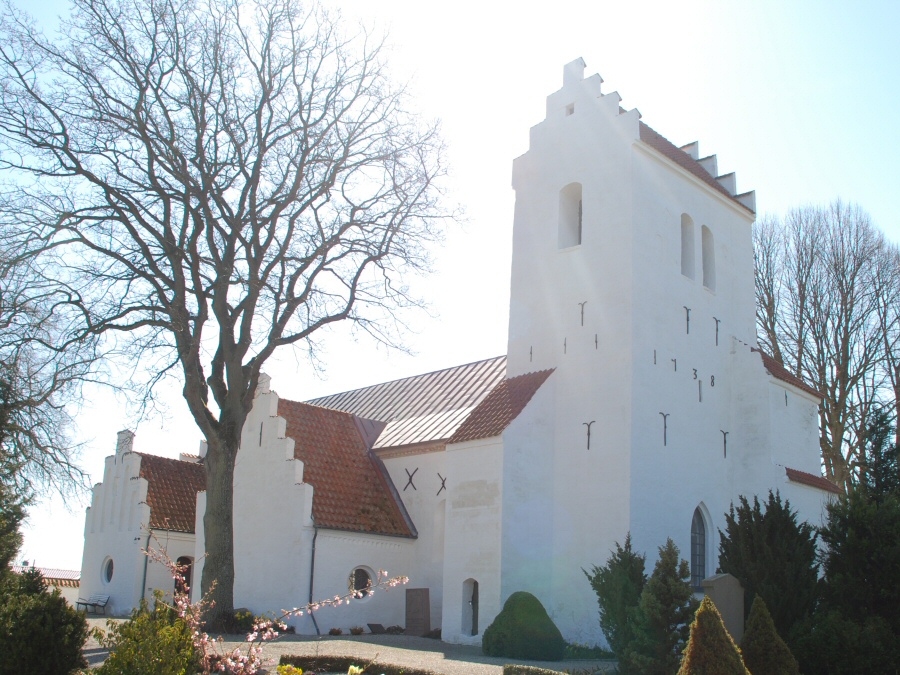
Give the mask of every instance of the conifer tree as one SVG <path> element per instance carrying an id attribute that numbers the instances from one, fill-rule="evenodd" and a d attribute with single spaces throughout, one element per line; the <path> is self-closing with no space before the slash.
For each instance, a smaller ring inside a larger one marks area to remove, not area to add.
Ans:
<path id="1" fill-rule="evenodd" d="M 642 593 L 636 617 L 636 636 L 633 644 L 619 661 L 619 670 L 623 673 L 640 673 L 644 675 L 676 675 L 680 664 L 682 653 L 689 635 L 690 623 L 698 605 L 690 586 L 690 567 L 686 560 L 680 559 L 679 550 L 671 539 L 667 539 L 666 545 L 659 548 L 659 559 Z"/>
<path id="2" fill-rule="evenodd" d="M 725 628 L 721 615 L 708 595 L 703 599 L 690 627 L 690 636 L 678 675 L 750 675 L 742 660 L 740 651 Z M 754 670 L 752 675 L 763 675 Z"/>
<path id="3" fill-rule="evenodd" d="M 742 495 L 736 508 L 733 504 L 726 518 L 726 531 L 720 533 L 719 572 L 732 574 L 743 585 L 745 596 L 745 619 L 756 595 L 764 599 L 779 634 L 788 638 L 793 627 L 811 614 L 816 601 L 818 589 L 817 536 L 814 528 L 805 522 L 798 522 L 797 513 L 791 509 L 789 501 L 770 491 L 764 507 L 754 495 L 752 506 Z"/>
<path id="4" fill-rule="evenodd" d="M 635 617 L 643 589 L 647 581 L 645 570 L 645 556 L 632 550 L 630 532 L 625 537 L 624 547 L 617 542 L 614 550 L 603 567 L 593 566 L 591 572 L 584 571 L 598 598 L 601 628 L 614 654 L 620 659 L 633 641 L 635 633 Z"/>
<path id="5" fill-rule="evenodd" d="M 778 634 L 771 616 L 762 598 L 757 595 L 754 600 L 741 644 L 741 648 L 746 666 L 755 675 L 799 675 L 799 664 L 784 641 Z"/>

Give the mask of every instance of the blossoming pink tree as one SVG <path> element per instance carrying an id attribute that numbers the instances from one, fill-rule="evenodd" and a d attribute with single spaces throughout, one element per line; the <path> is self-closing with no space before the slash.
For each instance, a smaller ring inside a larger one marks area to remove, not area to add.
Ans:
<path id="1" fill-rule="evenodd" d="M 153 560 L 164 565 L 170 570 L 175 581 L 176 590 L 173 597 L 173 607 L 179 616 L 188 626 L 193 637 L 193 643 L 199 655 L 201 674 L 224 673 L 228 675 L 254 675 L 267 663 L 262 654 L 262 644 L 279 637 L 279 632 L 287 629 L 286 620 L 316 611 L 324 607 L 333 607 L 348 604 L 354 599 L 359 599 L 380 588 L 385 590 L 408 583 L 408 576 L 389 577 L 386 571 L 380 569 L 374 581 L 370 580 L 366 589 L 358 590 L 350 588 L 346 594 L 281 611 L 278 617 L 257 622 L 246 636 L 246 643 L 228 652 L 224 647 L 224 639 L 211 637 L 204 629 L 202 617 L 212 601 L 205 597 L 195 604 L 190 602 L 190 588 L 186 584 L 187 566 L 179 564 L 171 559 L 164 549 L 160 550 L 148 547 L 144 552 Z"/>

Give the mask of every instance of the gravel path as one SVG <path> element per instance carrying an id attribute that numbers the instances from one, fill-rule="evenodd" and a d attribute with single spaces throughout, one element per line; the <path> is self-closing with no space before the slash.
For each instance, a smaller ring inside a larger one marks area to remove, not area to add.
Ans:
<path id="1" fill-rule="evenodd" d="M 503 663 L 510 663 L 509 659 L 485 657 L 478 646 L 454 645 L 431 639 L 402 635 L 330 636 L 316 637 L 287 634 L 263 646 L 263 655 L 277 663 L 282 654 L 344 656 L 359 657 L 361 664 L 373 661 L 429 670 L 446 675 L 501 675 Z M 525 664 L 560 671 L 595 673 L 611 673 L 615 671 L 615 661 L 570 661 L 560 662 L 516 661 Z M 86 645 L 85 654 L 93 667 L 99 665 L 107 655 L 91 637 Z M 236 636 L 225 636 L 224 647 L 231 649 L 244 643 Z M 105 621 L 90 619 L 89 623 L 105 628 Z"/>

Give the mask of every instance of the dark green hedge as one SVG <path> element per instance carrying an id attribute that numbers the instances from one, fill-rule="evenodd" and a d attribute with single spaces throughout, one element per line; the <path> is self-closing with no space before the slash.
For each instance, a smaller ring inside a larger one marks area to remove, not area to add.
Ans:
<path id="1" fill-rule="evenodd" d="M 559 671 L 555 671 L 531 666 L 507 664 L 503 666 L 503 675 L 561 675 Z"/>

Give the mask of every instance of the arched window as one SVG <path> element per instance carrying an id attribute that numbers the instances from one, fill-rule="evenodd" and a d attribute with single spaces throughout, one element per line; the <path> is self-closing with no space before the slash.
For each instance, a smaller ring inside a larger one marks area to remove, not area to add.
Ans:
<path id="1" fill-rule="evenodd" d="M 560 192 L 559 201 L 559 220 L 558 243 L 559 248 L 565 248 L 580 245 L 582 240 L 582 222 L 583 218 L 582 195 L 582 187 L 580 183 L 571 183 L 563 188 Z"/>
<path id="2" fill-rule="evenodd" d="M 349 583 L 351 591 L 355 593 L 357 598 L 363 598 L 367 597 L 372 593 L 371 589 L 372 577 L 371 573 L 368 569 L 361 567 L 357 567 L 351 573 Z"/>
<path id="3" fill-rule="evenodd" d="M 696 590 L 702 590 L 702 582 L 706 575 L 706 528 L 701 510 L 698 506 L 694 513 L 691 528 L 691 586 Z"/>
<path id="4" fill-rule="evenodd" d="M 686 214 L 682 214 L 681 219 L 681 274 L 691 279 L 695 279 L 694 227 L 694 224 L 691 218 Z"/>
<path id="5" fill-rule="evenodd" d="M 479 603 L 479 585 L 477 580 L 470 578 L 463 582 L 462 624 L 461 627 L 463 635 L 478 635 L 479 631 L 478 621 Z"/>
<path id="6" fill-rule="evenodd" d="M 192 569 L 193 559 L 187 556 L 183 556 L 176 559 L 176 564 L 181 572 L 182 580 L 176 579 L 175 588 L 177 592 L 186 592 L 191 588 L 192 578 Z"/>
<path id="7" fill-rule="evenodd" d="M 712 233 L 708 227 L 704 225 L 702 228 L 702 251 L 703 273 L 703 285 L 710 290 L 714 291 L 716 287 L 716 277 L 715 260 L 714 239 Z"/>

